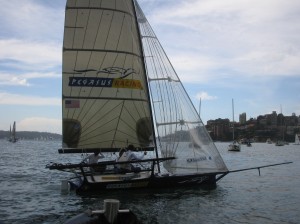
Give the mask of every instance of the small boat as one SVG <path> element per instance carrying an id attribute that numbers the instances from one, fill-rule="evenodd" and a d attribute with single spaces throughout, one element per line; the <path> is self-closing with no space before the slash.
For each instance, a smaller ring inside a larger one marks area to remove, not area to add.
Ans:
<path id="1" fill-rule="evenodd" d="M 228 146 L 228 151 L 232 151 L 239 152 L 241 150 L 241 146 L 239 142 L 235 140 L 235 129 L 234 125 L 235 126 L 234 122 L 235 124 L 234 119 L 234 103 L 232 98 L 232 106 L 233 120 L 233 132 L 232 130 L 233 136 L 233 143 Z"/>
<path id="2" fill-rule="evenodd" d="M 104 224 L 104 223 L 125 224 L 140 224 L 142 223 L 133 212 L 128 209 L 124 209 L 120 210 L 119 208 L 120 204 L 119 200 L 113 199 L 105 199 L 104 202 L 104 209 L 102 210 L 91 210 L 89 209 L 84 212 L 73 217 L 64 222 L 66 224 L 95 224 L 99 223 Z"/>
<path id="3" fill-rule="evenodd" d="M 294 144 L 296 145 L 300 145 L 300 134 L 295 134 L 295 143 Z"/>
<path id="4" fill-rule="evenodd" d="M 240 144 L 246 145 L 247 147 L 251 147 L 251 145 L 252 147 L 251 140 L 247 138 L 244 138 L 240 140 L 239 143 Z"/>
<path id="5" fill-rule="evenodd" d="M 16 136 L 16 123 L 14 120 L 12 131 L 10 126 L 10 135 L 8 141 L 9 139 L 9 142 L 15 143 L 19 140 L 18 139 Z"/>
<path id="6" fill-rule="evenodd" d="M 286 141 L 285 140 L 285 132 L 287 127 L 285 123 L 284 124 L 284 120 L 281 116 L 280 122 L 280 124 L 284 126 L 281 126 L 280 135 L 280 136 L 279 140 L 278 138 L 275 144 L 275 146 L 282 146 L 290 144 Z M 282 115 L 282 109 L 280 104 L 281 111 L 281 115 Z"/>
<path id="7" fill-rule="evenodd" d="M 68 0 L 66 6 L 63 47 L 62 90 L 63 146 L 58 153 L 67 153 L 71 161 L 76 159 L 76 154 L 100 152 L 106 157 L 96 164 L 76 163 L 49 163 L 46 168 L 74 173 L 74 177 L 70 177 L 68 183 L 78 194 L 93 191 L 102 192 L 110 190 L 123 189 L 152 188 L 195 187 L 215 188 L 218 180 L 228 174 L 228 170 L 221 156 L 206 129 L 199 115 L 140 7 L 136 0 L 97 0 L 93 1 L 79 0 Z M 131 144 L 135 146 L 137 153 L 147 152 L 146 158 L 138 161 L 116 161 L 116 155 L 124 148 Z M 118 166 L 127 164 L 140 167 L 138 172 L 118 172 Z"/>
<path id="8" fill-rule="evenodd" d="M 272 140 L 269 138 L 266 140 L 267 145 L 268 144 L 273 144 Z"/>
<path id="9" fill-rule="evenodd" d="M 236 141 L 233 142 L 233 143 L 228 146 L 228 151 L 232 151 L 239 152 L 241 147 L 240 144 Z"/>
<path id="10" fill-rule="evenodd" d="M 286 145 L 285 141 L 279 140 L 277 140 L 275 144 L 275 146 L 282 146 Z"/>

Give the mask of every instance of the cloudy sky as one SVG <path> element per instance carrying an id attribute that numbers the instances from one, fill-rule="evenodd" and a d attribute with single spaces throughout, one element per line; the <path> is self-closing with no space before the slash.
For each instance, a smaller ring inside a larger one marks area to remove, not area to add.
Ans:
<path id="1" fill-rule="evenodd" d="M 283 115 L 300 114 L 300 0 L 294 0 L 139 0 L 140 4 L 197 109 L 201 98 L 201 117 L 206 125 L 208 119 L 227 118 L 232 119 L 231 99 L 235 100 L 235 121 L 240 113 L 247 112 L 247 118 L 255 118 L 259 115 L 282 111 Z M 1 112 L 0 121 L 0 130 L 9 130 L 9 125 L 16 121 L 18 130 L 37 131 L 45 131 L 57 133 L 61 133 L 61 76 L 62 48 L 65 0 L 0 0 L 0 108 Z"/>

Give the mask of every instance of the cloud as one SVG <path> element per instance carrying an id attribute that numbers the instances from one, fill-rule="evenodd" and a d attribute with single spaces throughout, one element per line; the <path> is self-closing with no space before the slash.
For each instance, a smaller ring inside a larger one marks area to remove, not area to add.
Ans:
<path id="1" fill-rule="evenodd" d="M 31 85 L 27 82 L 27 79 L 20 77 L 14 75 L 6 74 L 0 72 L 0 85 L 4 85 L 17 86 L 27 86 Z"/>
<path id="2" fill-rule="evenodd" d="M 17 125 L 17 129 L 20 131 L 33 131 L 48 132 L 61 134 L 62 132 L 62 123 L 61 119 L 54 119 L 42 117 L 30 117 L 28 118 L 24 118 L 23 120 L 19 121 Z"/>
<path id="3" fill-rule="evenodd" d="M 241 55 L 233 61 L 236 65 L 235 66 L 236 70 L 238 70 L 247 74 L 250 76 L 259 76 L 263 75 L 274 76 L 299 76 L 300 66 L 299 61 L 300 57 L 300 53 L 284 53 L 284 49 L 282 52 L 271 51 L 263 51 L 257 50 L 255 51 L 250 51 L 243 55 Z M 234 67 L 233 63 L 231 66 Z"/>
<path id="4" fill-rule="evenodd" d="M 42 70 L 52 68 L 61 64 L 61 50 L 60 45 L 53 43 L 47 43 L 31 41 L 13 39 L 9 39 L 3 40 L 0 39 L 0 62 L 2 66 L 6 66 L 12 68 L 32 70 Z"/>
<path id="5" fill-rule="evenodd" d="M 20 74 L 16 74 L 4 73 L 0 72 L 0 85 L 15 86 L 31 86 L 31 84 L 29 82 L 30 79 L 34 79 L 43 78 L 43 79 L 48 78 L 61 78 L 61 74 L 59 74 L 52 72 L 39 72 L 41 73 L 36 72 Z"/>
<path id="6" fill-rule="evenodd" d="M 216 0 L 186 0 L 184 1 L 169 2 L 153 11 L 149 19 L 151 23 L 158 24 L 159 29 L 167 29 L 167 36 L 165 40 L 167 50 L 176 48 L 181 49 L 175 52 L 172 50 L 171 60 L 175 67 L 181 69 L 185 63 L 183 58 L 188 58 L 192 70 L 194 64 L 197 71 L 200 68 L 200 75 L 194 75 L 192 79 L 185 81 L 204 81 L 202 80 L 211 81 L 216 71 L 225 71 L 214 77 L 219 79 L 222 74 L 230 74 L 235 77 L 238 74 L 240 78 L 245 77 L 249 78 L 254 77 L 259 78 L 263 76 L 267 76 L 271 79 L 275 76 L 298 76 L 300 69 L 300 39 L 298 38 L 300 30 L 300 2 L 295 0 L 288 1 L 282 0 L 267 0 L 263 1 L 257 0 L 230 0 L 226 1 Z M 181 63 L 176 59 L 182 59 Z M 192 58 L 191 55 L 198 55 Z"/>
<path id="7" fill-rule="evenodd" d="M 57 98 L 46 97 L 34 96 L 27 96 L 15 94 L 8 93 L 4 92 L 0 92 L 0 105 L 22 105 L 41 106 L 61 106 L 61 99 Z"/>
<path id="8" fill-rule="evenodd" d="M 60 7 L 65 4 L 66 1 L 52 0 L 53 5 L 48 1 L 44 1 L 24 0 L 20 1 L 16 0 L 12 0 L 8 1 L 2 1 L 0 11 L 0 23 L 2 30 L 1 36 L 6 36 L 7 32 L 18 39 L 24 39 L 39 40 L 45 42 L 49 40 L 58 40 L 62 39 L 63 24 L 64 14 L 64 7 Z"/>
<path id="9" fill-rule="evenodd" d="M 214 100 L 218 98 L 219 97 L 214 96 L 210 96 L 207 92 L 200 92 L 196 94 L 196 97 L 199 101 L 200 99 L 203 100 Z"/>
<path id="10" fill-rule="evenodd" d="M 22 73 L 30 71 L 38 72 L 39 71 L 47 72 L 60 69 L 62 57 L 61 49 L 62 47 L 64 11 L 64 7 L 60 7 L 66 3 L 63 1 L 54 0 L 50 2 L 48 1 L 22 0 L 24 1 L 10 0 L 12 1 L 7 1 L 1 2 L 0 15 L 0 50 L 0 71 L 8 73 L 16 73 L 16 71 L 22 71 Z M 15 83 L 19 83 L 23 85 L 29 85 L 25 80 L 15 80 Z"/>
<path id="11" fill-rule="evenodd" d="M 206 73 L 206 72 L 215 68 L 216 64 L 214 61 L 209 58 L 204 56 L 205 55 L 198 55 L 194 53 L 186 52 L 188 53 L 178 54 L 174 54 L 174 55 L 170 57 L 171 61 L 171 62 L 174 66 L 176 71 L 179 75 L 182 82 L 187 82 L 191 83 L 200 82 L 207 82 L 211 80 L 212 76 L 206 75 L 202 75 Z"/>

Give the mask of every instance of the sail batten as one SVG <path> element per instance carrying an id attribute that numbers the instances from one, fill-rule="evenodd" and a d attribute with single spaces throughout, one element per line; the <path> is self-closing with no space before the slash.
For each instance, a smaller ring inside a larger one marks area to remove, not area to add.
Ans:
<path id="1" fill-rule="evenodd" d="M 106 11 L 119 12 L 130 15 L 130 16 L 134 17 L 134 15 L 127 11 L 115 9 L 116 8 L 112 8 L 96 7 L 86 7 L 74 6 L 72 7 L 68 6 L 67 5 L 66 10 L 81 10 L 79 9 L 84 10 L 97 10 Z"/>
<path id="2" fill-rule="evenodd" d="M 157 123 L 156 122 L 157 126 L 164 125 L 171 125 L 178 124 L 180 125 L 189 124 L 187 123 L 192 124 L 201 124 L 201 121 L 174 121 L 172 122 L 171 120 L 170 122 L 162 123 Z"/>
<path id="3" fill-rule="evenodd" d="M 69 96 L 63 96 L 63 99 L 91 99 L 98 100 L 96 99 L 103 100 L 116 100 L 127 101 L 125 100 L 133 101 L 131 100 L 138 101 L 142 101 L 146 102 L 148 101 L 144 99 L 134 98 L 127 99 L 129 98 L 123 98 L 119 97 L 121 98 L 111 97 L 85 97 Z"/>
<path id="4" fill-rule="evenodd" d="M 78 27 L 74 26 L 66 26 L 63 28 L 68 29 L 82 29 L 86 28 L 82 26 L 81 27 L 77 26 Z"/>
<path id="5" fill-rule="evenodd" d="M 137 57 L 141 57 L 139 55 L 131 52 L 122 51 L 112 50 L 95 49 L 87 49 L 71 48 L 63 48 L 63 51 L 74 51 L 81 52 L 79 51 L 84 52 L 107 52 L 119 54 L 125 54 L 132 55 Z"/>

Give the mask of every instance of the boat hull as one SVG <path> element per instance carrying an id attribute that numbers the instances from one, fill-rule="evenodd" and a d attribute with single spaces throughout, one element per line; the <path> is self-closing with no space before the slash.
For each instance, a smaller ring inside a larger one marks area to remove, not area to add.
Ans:
<path id="1" fill-rule="evenodd" d="M 230 146 L 229 144 L 228 151 L 232 151 L 237 152 L 241 151 L 240 147 L 241 149 L 240 145 L 235 145 L 231 144 Z"/>
<path id="2" fill-rule="evenodd" d="M 83 179 L 79 185 L 74 183 L 75 182 L 70 182 L 71 186 L 73 186 L 78 194 L 89 192 L 101 192 L 109 190 L 126 189 L 157 189 L 170 188 L 191 187 L 195 186 L 196 187 L 200 187 L 206 189 L 212 189 L 216 188 L 216 173 L 212 174 L 205 174 L 185 175 L 163 176 L 151 176 L 148 178 L 136 179 L 117 181 L 100 182 L 96 182 L 88 181 L 87 179 Z"/>

